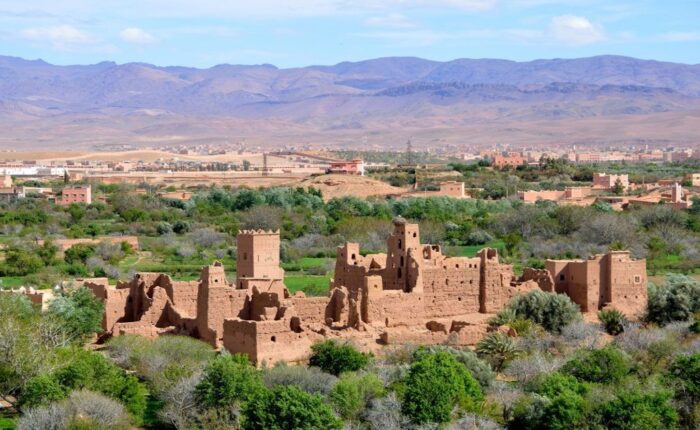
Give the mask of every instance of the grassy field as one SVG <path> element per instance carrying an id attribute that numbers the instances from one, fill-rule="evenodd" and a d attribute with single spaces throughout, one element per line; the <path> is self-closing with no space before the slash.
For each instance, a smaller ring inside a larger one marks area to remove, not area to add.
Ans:
<path id="1" fill-rule="evenodd" d="M 301 259 L 281 264 L 282 268 L 287 271 L 305 271 L 317 267 L 322 267 L 329 262 L 333 261 L 333 259 L 322 257 L 303 257 Z"/>
<path id="2" fill-rule="evenodd" d="M 24 279 L 23 277 L 0 277 L 0 288 L 16 288 L 22 286 Z"/>
<path id="3" fill-rule="evenodd" d="M 294 274 L 294 275 L 285 275 L 285 284 L 292 295 L 293 294 L 298 291 L 303 291 L 308 296 L 325 296 L 328 292 L 328 290 L 330 275 L 319 276 L 309 275 L 300 275 Z"/>
<path id="4" fill-rule="evenodd" d="M 0 417 L 0 430 L 14 430 L 16 426 L 16 422 L 14 418 L 2 417 Z"/>
<path id="5" fill-rule="evenodd" d="M 451 246 L 446 248 L 446 253 L 449 255 L 467 257 L 474 257 L 477 255 L 478 251 L 484 248 L 496 248 L 501 254 L 505 246 L 503 240 L 494 240 L 482 245 L 458 246 Z"/>

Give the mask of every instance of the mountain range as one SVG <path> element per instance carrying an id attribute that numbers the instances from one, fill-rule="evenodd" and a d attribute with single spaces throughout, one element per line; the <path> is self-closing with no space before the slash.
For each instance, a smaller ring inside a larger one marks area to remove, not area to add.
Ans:
<path id="1" fill-rule="evenodd" d="M 112 62 L 75 66 L 57 66 L 42 61 L 0 56 L 0 125 L 7 131 L 0 138 L 0 146 L 66 144 L 84 147 L 120 143 L 140 145 L 178 142 L 189 143 L 247 139 L 251 142 L 275 144 L 314 143 L 367 145 L 367 136 L 378 136 L 369 146 L 383 146 L 379 140 L 390 138 L 395 143 L 406 141 L 398 135 L 420 135 L 428 146 L 434 141 L 458 144 L 468 135 L 477 144 L 509 139 L 527 144 L 570 141 L 612 144 L 625 141 L 683 144 L 700 141 L 700 66 L 613 56 L 521 62 L 486 59 L 461 59 L 445 62 L 406 57 L 383 58 L 332 65 L 281 69 L 271 65 L 220 65 L 205 69 L 185 67 L 161 67 L 142 63 L 116 64 Z M 660 130 L 658 124 L 668 124 L 667 134 Z M 571 135 L 577 128 L 583 132 Z"/>

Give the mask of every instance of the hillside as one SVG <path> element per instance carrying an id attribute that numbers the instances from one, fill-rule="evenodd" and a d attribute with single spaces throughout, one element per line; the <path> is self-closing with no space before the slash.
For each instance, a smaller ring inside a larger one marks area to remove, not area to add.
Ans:
<path id="1" fill-rule="evenodd" d="M 327 66 L 281 69 L 271 65 L 221 65 L 205 69 L 105 62 L 83 66 L 55 66 L 40 60 L 31 61 L 12 57 L 0 57 L 0 126 L 9 131 L 0 140 L 3 147 L 68 143 L 78 148 L 119 142 L 140 145 L 171 142 L 205 142 L 249 138 L 252 142 L 278 145 L 284 139 L 341 144 L 356 142 L 359 134 L 386 133 L 393 139 L 398 129 L 414 134 L 433 130 L 433 138 L 445 138 L 452 142 L 461 128 L 478 126 L 479 135 L 491 129 L 522 129 L 537 121 L 547 122 L 546 128 L 560 128 L 562 120 L 587 122 L 612 119 L 621 124 L 646 122 L 663 113 L 677 118 L 694 117 L 700 109 L 700 66 L 669 63 L 614 56 L 601 56 L 578 59 L 558 59 L 523 62 L 483 59 L 463 59 L 441 62 L 412 58 L 385 58 Z M 655 142 L 664 140 L 663 136 L 606 133 L 611 143 L 627 138 Z M 692 127 L 674 131 L 681 134 L 670 140 L 679 143 L 692 140 L 699 130 Z M 584 141 L 597 141 L 595 136 L 586 134 L 579 136 Z M 554 140 L 563 138 L 562 131 L 556 131 Z M 521 140 L 516 134 L 507 135 L 512 139 Z M 584 127 L 595 133 L 597 127 Z"/>

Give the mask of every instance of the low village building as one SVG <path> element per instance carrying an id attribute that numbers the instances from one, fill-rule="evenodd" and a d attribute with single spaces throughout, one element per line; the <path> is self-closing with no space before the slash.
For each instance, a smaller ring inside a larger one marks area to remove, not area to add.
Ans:
<path id="1" fill-rule="evenodd" d="M 567 294 L 588 313 L 606 307 L 619 308 L 631 316 L 639 315 L 646 301 L 646 261 L 630 259 L 629 253 L 614 252 L 584 261 L 548 261 L 546 270 L 525 269 L 523 276 L 516 278 L 511 265 L 500 263 L 496 249 L 482 249 L 476 257 L 449 257 L 442 254 L 440 246 L 420 244 L 418 226 L 399 218 L 394 221 L 393 232 L 387 240 L 388 254 L 361 255 L 358 243 L 348 243 L 338 248 L 334 276 L 326 297 L 305 297 L 303 293 L 291 295 L 284 284 L 284 272 L 279 266 L 280 233 L 267 231 L 241 231 L 238 236 L 237 280 L 230 284 L 220 262 L 203 268 L 198 281 L 174 281 L 163 273 L 139 273 L 130 281 L 111 286 L 105 280 L 92 280 L 84 284 L 105 302 L 104 332 L 111 335 L 134 334 L 153 336 L 168 333 L 190 335 L 234 353 L 246 353 L 253 363 L 298 362 L 309 358 L 311 344 L 327 338 L 350 339 L 364 349 L 376 349 L 381 345 L 406 343 L 471 345 L 477 342 L 490 330 L 486 319 L 500 310 L 517 294 L 535 289 Z"/>
<path id="2" fill-rule="evenodd" d="M 601 173 L 593 173 L 593 189 L 599 189 L 608 191 L 613 190 L 619 180 L 624 192 L 630 188 L 629 178 L 627 174 L 618 174 L 620 175 Z"/>
<path id="3" fill-rule="evenodd" d="M 84 187 L 67 187 L 62 190 L 62 194 L 59 199 L 56 200 L 56 203 L 60 205 L 81 204 L 92 204 L 92 191 L 90 186 L 86 186 Z"/>
<path id="4" fill-rule="evenodd" d="M 454 181 L 446 181 L 439 184 L 440 185 L 439 195 L 451 197 L 456 198 L 469 198 L 470 196 L 465 193 L 465 186 L 464 182 Z"/>
<path id="5" fill-rule="evenodd" d="M 492 166 L 497 169 L 516 168 L 523 165 L 527 165 L 527 159 L 519 154 L 510 154 L 506 155 L 494 155 L 492 158 Z"/>
<path id="6" fill-rule="evenodd" d="M 596 199 L 592 197 L 593 191 L 591 187 L 566 187 L 565 190 L 519 191 L 518 194 L 518 198 L 525 203 L 535 203 L 539 200 L 544 200 L 556 202 L 571 202 L 569 203 L 579 202 L 592 204 Z"/>
<path id="7" fill-rule="evenodd" d="M 358 175 L 363 176 L 365 172 L 365 165 L 363 160 L 359 159 L 349 160 L 331 161 L 328 169 L 328 173 L 346 174 L 353 175 Z"/>

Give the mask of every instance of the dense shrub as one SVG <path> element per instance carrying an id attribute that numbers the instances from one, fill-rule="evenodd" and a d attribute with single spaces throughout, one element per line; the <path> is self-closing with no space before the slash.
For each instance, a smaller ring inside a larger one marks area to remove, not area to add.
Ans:
<path id="1" fill-rule="evenodd" d="M 277 386 L 271 389 L 265 389 L 256 394 L 251 400 L 246 403 L 243 409 L 243 430 L 314 430 L 318 429 L 337 430 L 342 429 L 342 421 L 334 415 L 331 409 L 323 400 L 321 396 L 309 394 L 294 386 Z"/>
<path id="2" fill-rule="evenodd" d="M 416 349 L 412 356 L 412 360 L 417 360 L 425 355 L 441 351 L 450 353 L 455 357 L 457 361 L 464 365 L 478 382 L 482 388 L 488 387 L 495 378 L 495 374 L 488 363 L 478 357 L 476 353 L 467 348 L 458 349 L 447 346 L 442 346 L 437 345 L 433 346 L 424 346 Z"/>
<path id="3" fill-rule="evenodd" d="M 457 361 L 454 356 L 446 352 L 437 352 L 432 354 L 428 354 L 415 361 L 411 366 L 405 382 L 406 389 L 402 405 L 402 411 L 416 423 L 423 423 L 430 422 L 443 423 L 449 421 L 453 409 L 458 403 L 471 401 L 482 398 L 482 393 L 478 383 L 464 366 Z"/>
<path id="4" fill-rule="evenodd" d="M 696 428 L 700 423 L 700 353 L 695 353 L 690 355 L 682 355 L 675 358 L 668 371 L 668 375 L 669 385 L 675 390 L 675 398 L 679 402 L 680 406 L 682 420 L 687 428 Z"/>
<path id="5" fill-rule="evenodd" d="M 542 326 L 549 331 L 556 332 L 560 332 L 562 328 L 576 319 L 580 318 L 579 308 L 568 296 L 561 294 L 549 293 L 539 290 L 534 290 L 522 295 L 517 296 L 507 305 L 520 317 L 529 319 Z"/>
<path id="6" fill-rule="evenodd" d="M 690 319 L 694 313 L 700 311 L 700 282 L 684 275 L 674 274 L 669 274 L 665 282 L 662 286 L 658 286 L 650 285 L 646 315 L 647 321 L 663 325 L 675 321 L 686 321 Z"/>
<path id="7" fill-rule="evenodd" d="M 479 357 L 483 358 L 490 363 L 494 370 L 498 371 L 502 370 L 506 363 L 515 358 L 520 352 L 513 338 L 502 332 L 491 332 L 478 342 L 476 346 L 476 351 Z"/>
<path id="8" fill-rule="evenodd" d="M 90 336 L 102 330 L 102 318 L 104 307 L 103 303 L 86 287 L 81 287 L 77 289 L 63 294 L 52 300 L 49 306 L 49 315 L 57 318 L 60 323 L 67 333 L 75 340 L 79 342 L 84 342 Z"/>
<path id="9" fill-rule="evenodd" d="M 605 347 L 607 348 L 584 351 L 579 353 L 579 355 L 568 362 L 562 368 L 562 372 L 566 373 L 573 376 L 582 381 L 601 383 L 613 383 L 619 381 L 630 372 L 630 366 L 629 359 L 619 349 L 612 347 Z"/>
<path id="10" fill-rule="evenodd" d="M 215 358 L 205 367 L 203 377 L 196 389 L 196 399 L 205 407 L 224 407 L 247 402 L 264 389 L 260 372 L 250 364 L 247 357 L 243 355 L 232 355 L 225 353 Z"/>
<path id="11" fill-rule="evenodd" d="M 311 394 L 315 394 L 328 395 L 338 381 L 337 377 L 323 371 L 316 367 L 296 366 L 278 365 L 274 367 L 263 371 L 263 380 L 268 389 L 278 385 L 293 385 Z"/>
<path id="12" fill-rule="evenodd" d="M 383 395 L 384 389 L 383 383 L 374 375 L 370 373 L 346 373 L 341 376 L 339 381 L 333 388 L 330 394 L 330 399 L 336 410 L 341 417 L 348 420 L 355 420 L 372 399 L 379 397 Z"/>
<path id="13" fill-rule="evenodd" d="M 624 314 L 618 310 L 614 309 L 606 309 L 598 312 L 598 317 L 603 327 L 608 334 L 613 335 L 618 335 L 624 331 L 624 325 L 626 324 L 627 320 Z"/>
<path id="14" fill-rule="evenodd" d="M 562 430 L 578 428 L 584 428 L 586 419 L 586 403 L 584 396 L 588 389 L 573 377 L 558 373 L 554 373 L 539 378 L 528 387 L 534 394 L 524 397 L 517 402 L 513 411 L 513 419 L 509 428 L 516 429 L 525 429 Z"/>
<path id="15" fill-rule="evenodd" d="M 663 390 L 653 391 L 626 390 L 620 393 L 612 400 L 602 404 L 596 412 L 596 417 L 601 427 L 611 430 L 669 430 L 677 428 L 678 416 L 671 403 L 671 393 Z"/>
<path id="16" fill-rule="evenodd" d="M 129 416 L 121 404 L 98 393 L 87 391 L 74 391 L 67 400 L 26 410 L 17 423 L 17 430 L 55 429 L 60 430 L 66 429 L 75 430 L 82 429 L 119 430 L 132 428 Z"/>
<path id="17" fill-rule="evenodd" d="M 351 345 L 347 343 L 342 344 L 332 340 L 328 340 L 323 342 L 317 343 L 312 346 L 312 355 L 309 361 L 310 366 L 315 366 L 333 375 L 337 376 L 344 372 L 358 371 L 366 367 L 370 363 L 371 355 L 366 353 L 361 352 Z"/>
<path id="18" fill-rule="evenodd" d="M 113 338 L 108 342 L 107 354 L 120 366 L 133 371 L 142 378 L 150 382 L 154 392 L 160 393 L 177 384 L 182 378 L 188 378 L 203 368 L 208 361 L 214 357 L 215 351 L 207 344 L 199 340 L 186 336 L 162 336 L 152 340 L 133 335 L 126 335 Z"/>
<path id="19" fill-rule="evenodd" d="M 67 364 L 52 373 L 39 375 L 27 382 L 28 391 L 22 393 L 20 404 L 24 409 L 47 404 L 52 401 L 64 398 L 72 391 L 76 389 L 85 389 L 97 392 L 122 402 L 137 422 L 142 420 L 146 405 L 146 389 L 134 376 L 129 375 L 105 358 L 102 354 L 77 348 L 61 350 L 61 358 Z"/>

